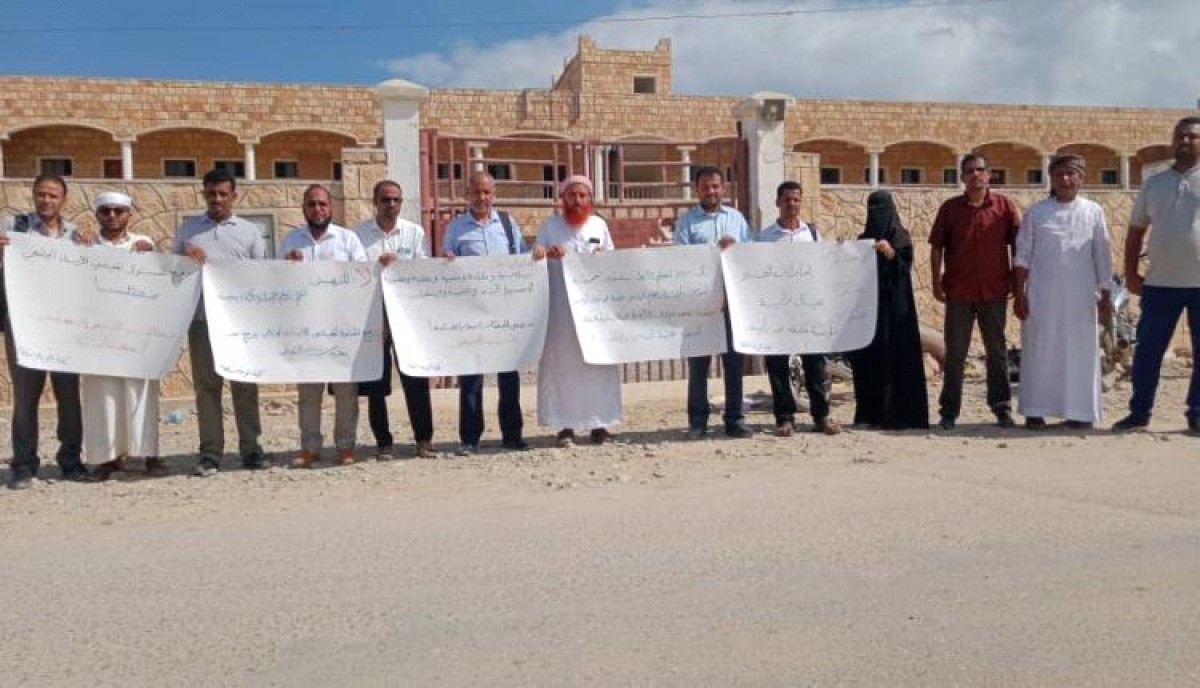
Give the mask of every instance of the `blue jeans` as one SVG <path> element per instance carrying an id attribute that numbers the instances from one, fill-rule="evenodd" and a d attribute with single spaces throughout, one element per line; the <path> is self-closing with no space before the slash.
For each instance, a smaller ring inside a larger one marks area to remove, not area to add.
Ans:
<path id="1" fill-rule="evenodd" d="M 1162 361 L 1183 310 L 1186 308 L 1191 339 L 1193 366 L 1186 402 L 1188 418 L 1200 417 L 1200 352 L 1200 287 L 1162 287 L 1143 285 L 1141 299 L 1141 314 L 1137 328 L 1137 342 L 1133 358 L 1132 377 L 1133 393 L 1130 402 L 1130 415 L 1137 420 L 1145 421 L 1150 419 L 1159 381 Z"/>
<path id="2" fill-rule="evenodd" d="M 482 375 L 459 375 L 459 433 L 460 441 L 465 444 L 478 444 L 485 428 L 483 406 L 483 394 L 484 380 Z M 500 428 L 503 441 L 521 441 L 523 432 L 523 414 L 520 402 L 520 373 L 515 371 L 497 373 L 497 384 L 499 396 L 498 411 Z"/>
<path id="3" fill-rule="evenodd" d="M 734 351 L 728 313 L 725 317 L 726 326 L 727 352 L 721 355 L 722 360 L 725 401 L 723 420 L 726 430 L 735 427 L 743 421 L 743 354 Z M 711 410 L 707 394 L 708 378 L 712 356 L 688 357 L 688 385 L 687 408 L 689 428 L 706 428 Z"/>

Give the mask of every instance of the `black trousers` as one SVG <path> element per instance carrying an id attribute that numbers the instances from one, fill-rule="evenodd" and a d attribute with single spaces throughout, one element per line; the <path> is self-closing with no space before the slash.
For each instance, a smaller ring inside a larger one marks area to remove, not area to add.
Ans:
<path id="1" fill-rule="evenodd" d="M 797 405 L 791 386 L 790 373 L 790 355 L 770 355 L 764 357 L 772 394 L 774 416 L 777 424 L 794 422 Z M 809 398 L 811 414 L 815 422 L 821 422 L 829 416 L 829 387 L 825 376 L 826 360 L 823 354 L 800 355 L 805 381 L 805 388 Z"/>
<path id="2" fill-rule="evenodd" d="M 57 412 L 57 438 L 60 444 L 55 459 L 64 473 L 82 468 L 82 415 L 78 374 L 50 372 L 20 366 L 17 362 L 17 353 L 9 322 L 5 322 L 6 355 L 12 388 L 11 444 L 13 453 L 10 468 L 13 475 L 36 476 L 40 463 L 38 452 L 39 433 L 38 420 L 40 400 L 48 377 L 55 396 Z"/>

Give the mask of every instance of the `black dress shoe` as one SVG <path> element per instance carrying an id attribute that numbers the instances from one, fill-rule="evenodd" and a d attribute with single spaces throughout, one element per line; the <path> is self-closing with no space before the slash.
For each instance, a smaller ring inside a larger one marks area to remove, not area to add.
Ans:
<path id="1" fill-rule="evenodd" d="M 93 477 L 84 465 L 79 466 L 63 469 L 60 479 L 66 481 L 87 483 L 94 481 Z"/>
<path id="2" fill-rule="evenodd" d="M 955 430 L 956 422 L 954 418 L 947 416 L 942 416 L 939 421 L 938 426 L 941 430 L 950 431 Z"/>
<path id="3" fill-rule="evenodd" d="M 725 431 L 726 436 L 737 439 L 746 439 L 753 436 L 753 432 L 742 423 L 737 423 L 737 424 L 726 426 Z"/>
<path id="4" fill-rule="evenodd" d="M 501 445 L 505 450 L 520 451 L 524 451 L 530 449 L 530 446 L 528 442 L 522 439 L 511 439 L 507 440 L 503 440 Z"/>
<path id="5" fill-rule="evenodd" d="M 11 475 L 7 484 L 7 488 L 11 490 L 24 490 L 33 487 L 34 474 L 22 471 L 18 471 Z"/>

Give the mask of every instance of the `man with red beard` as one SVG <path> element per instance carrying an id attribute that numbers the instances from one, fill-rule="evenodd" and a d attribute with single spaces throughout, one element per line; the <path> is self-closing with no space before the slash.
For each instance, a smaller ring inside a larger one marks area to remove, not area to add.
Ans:
<path id="1" fill-rule="evenodd" d="M 568 253 L 591 253 L 614 250 L 614 246 L 606 222 L 592 213 L 593 183 L 584 176 L 574 175 L 563 181 L 559 189 L 564 214 L 549 217 L 539 228 L 536 245 L 544 248 L 549 259 L 550 292 L 547 337 L 538 372 L 538 424 L 544 426 L 561 428 L 556 438 L 560 447 L 569 448 L 575 444 L 574 427 L 590 428 L 589 440 L 596 445 L 614 441 L 606 427 L 621 421 L 621 381 L 619 367 L 614 365 L 592 365 L 585 362 L 572 317 L 560 259 Z"/>

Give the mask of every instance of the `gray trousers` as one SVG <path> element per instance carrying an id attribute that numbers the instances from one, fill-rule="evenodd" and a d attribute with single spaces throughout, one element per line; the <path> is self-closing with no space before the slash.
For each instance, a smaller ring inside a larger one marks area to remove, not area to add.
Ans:
<path id="1" fill-rule="evenodd" d="M 1011 390 L 1008 373 L 1005 325 L 1007 314 L 1007 298 L 989 301 L 959 301 L 948 298 L 945 305 L 944 332 L 946 355 L 942 388 L 939 400 L 940 416 L 957 419 L 961 410 L 964 370 L 974 325 L 977 321 L 985 348 L 986 360 L 987 402 L 993 413 L 1009 412 L 1011 405 Z"/>
<path id="2" fill-rule="evenodd" d="M 297 385 L 298 393 L 298 416 L 302 450 L 313 453 L 319 453 L 323 445 L 323 437 L 321 431 L 321 411 L 326 385 L 321 383 L 303 383 Z M 358 383 L 330 383 L 335 399 L 334 443 L 337 449 L 354 449 L 356 445 L 356 434 L 359 411 L 358 396 Z"/>
<path id="3" fill-rule="evenodd" d="M 224 453 L 224 433 L 222 395 L 225 380 L 216 372 L 206 321 L 194 321 L 188 330 L 189 353 L 199 429 L 199 457 L 219 461 Z M 259 440 L 261 429 L 258 388 L 255 384 L 229 381 L 238 438 L 238 452 L 244 459 L 263 455 Z"/>

